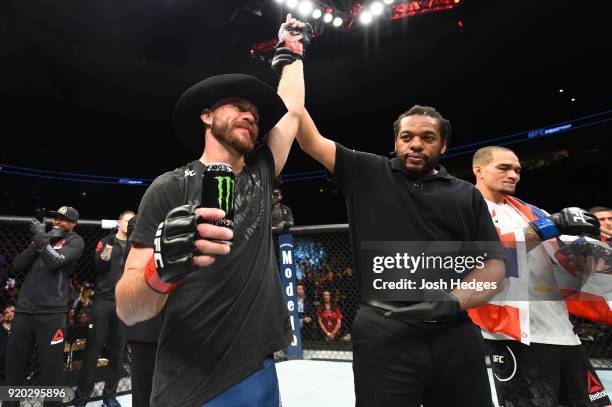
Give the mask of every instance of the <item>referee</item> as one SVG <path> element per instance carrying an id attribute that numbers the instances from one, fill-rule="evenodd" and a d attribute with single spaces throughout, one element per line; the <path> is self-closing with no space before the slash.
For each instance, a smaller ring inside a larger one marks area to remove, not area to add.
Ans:
<path id="1" fill-rule="evenodd" d="M 458 289 L 432 292 L 438 297 L 418 302 L 378 301 L 374 298 L 364 298 L 366 271 L 373 266 L 365 262 L 361 255 L 364 242 L 419 241 L 485 242 L 488 256 L 481 266 L 465 273 L 463 281 L 496 284 L 498 290 L 502 288 L 505 271 L 503 250 L 482 196 L 474 186 L 450 175 L 437 161 L 446 150 L 450 134 L 450 124 L 432 107 L 415 106 L 400 116 L 394 124 L 396 157 L 392 159 L 372 154 L 354 151 L 321 136 L 307 112 L 303 116 L 297 138 L 302 149 L 325 166 L 345 194 L 357 276 L 361 281 L 361 305 L 353 323 L 353 367 L 355 382 L 356 403 L 357 407 L 392 406 L 450 406 L 490 407 L 492 403 L 482 338 L 478 329 L 471 321 L 464 310 L 486 303 L 497 290 Z"/>

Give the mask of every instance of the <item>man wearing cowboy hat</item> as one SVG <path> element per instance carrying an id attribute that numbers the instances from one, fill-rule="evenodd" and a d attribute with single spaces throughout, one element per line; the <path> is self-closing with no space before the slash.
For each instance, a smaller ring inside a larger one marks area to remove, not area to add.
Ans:
<path id="1" fill-rule="evenodd" d="M 16 311 L 8 339 L 6 357 L 6 384 L 14 387 L 24 385 L 35 342 L 37 343 L 38 353 L 42 372 L 39 384 L 43 386 L 64 386 L 64 352 L 69 296 L 69 287 L 68 276 L 74 269 L 83 251 L 84 243 L 83 238 L 73 231 L 79 217 L 78 210 L 68 206 L 62 206 L 56 211 L 48 212 L 53 218 L 53 228 L 47 233 L 45 229 L 45 225 L 36 219 L 32 219 L 30 227 L 32 235 L 32 241 L 28 247 L 16 256 L 13 262 L 14 272 L 21 275 L 27 273 L 19 292 L 16 305 Z M 18 406 L 19 402 L 4 401 L 2 406 Z M 62 406 L 61 402 L 48 402 L 44 406 Z"/>
<path id="2" fill-rule="evenodd" d="M 281 73 L 278 92 L 251 76 L 234 74 L 214 76 L 192 86 L 180 98 L 174 111 L 174 126 L 181 139 L 202 157 L 198 160 L 157 178 L 145 193 L 138 210 L 139 216 L 131 241 L 132 245 L 123 276 L 116 287 L 117 313 L 129 326 L 158 314 L 164 305 L 163 325 L 158 347 L 150 406 L 203 406 L 236 405 L 266 407 L 279 405 L 278 383 L 271 354 L 289 345 L 292 334 L 273 253 L 269 211 L 274 179 L 283 168 L 296 133 L 304 104 L 304 84 L 301 57 L 310 32 L 309 26 L 288 16 L 279 33 L 280 42 L 271 66 Z M 229 164 L 235 176 L 234 230 L 200 221 L 219 221 L 226 215 L 219 208 L 199 208 L 204 170 L 212 163 Z M 267 134 L 267 140 L 255 149 L 257 138 Z M 218 241 L 234 241 L 231 246 Z"/>

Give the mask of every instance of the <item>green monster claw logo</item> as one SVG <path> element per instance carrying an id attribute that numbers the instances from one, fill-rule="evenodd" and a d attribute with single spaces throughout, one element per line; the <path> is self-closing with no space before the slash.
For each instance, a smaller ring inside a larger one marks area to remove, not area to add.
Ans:
<path id="1" fill-rule="evenodd" d="M 235 180 L 228 176 L 218 176 L 213 178 L 217 179 L 218 187 L 218 200 L 219 208 L 225 211 L 226 213 L 231 211 L 234 207 L 234 186 Z M 223 205 L 223 201 L 225 201 L 225 208 Z M 225 200 L 222 199 L 225 195 Z"/>

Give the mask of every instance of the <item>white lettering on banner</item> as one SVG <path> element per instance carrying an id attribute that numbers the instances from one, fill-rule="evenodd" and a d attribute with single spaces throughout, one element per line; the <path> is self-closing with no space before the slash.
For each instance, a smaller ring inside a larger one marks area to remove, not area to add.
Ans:
<path id="1" fill-rule="evenodd" d="M 288 301 L 287 305 L 289 313 L 293 311 L 295 307 L 295 303 L 292 301 Z"/>
<path id="2" fill-rule="evenodd" d="M 297 344 L 297 336 L 295 335 L 291 336 L 293 337 L 293 339 L 291 343 L 292 346 L 296 346 Z"/>
<path id="3" fill-rule="evenodd" d="M 292 271 L 290 267 L 287 267 L 284 272 L 286 278 L 290 279 L 292 276 Z"/>
<path id="4" fill-rule="evenodd" d="M 291 282 L 287 285 L 286 289 L 286 293 L 287 297 L 292 297 L 294 295 L 293 292 L 293 283 Z"/>
<path id="5" fill-rule="evenodd" d="M 282 254 L 282 262 L 285 264 L 292 264 L 292 252 L 288 251 L 283 251 Z"/>
<path id="6" fill-rule="evenodd" d="M 290 316 L 290 322 L 292 330 L 294 331 L 295 329 L 294 317 L 292 316 Z"/>

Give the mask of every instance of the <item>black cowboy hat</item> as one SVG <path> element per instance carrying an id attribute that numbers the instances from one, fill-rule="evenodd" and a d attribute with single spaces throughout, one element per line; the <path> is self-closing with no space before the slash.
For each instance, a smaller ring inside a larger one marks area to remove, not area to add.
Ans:
<path id="1" fill-rule="evenodd" d="M 265 134 L 274 127 L 287 111 L 285 104 L 275 90 L 263 82 L 250 75 L 238 74 L 224 74 L 207 78 L 195 84 L 185 91 L 179 99 L 175 107 L 173 119 L 174 127 L 179 136 L 187 146 L 199 153 L 203 152 L 204 144 L 204 124 L 201 120 L 200 116 L 205 108 L 210 108 L 217 102 L 228 97 L 239 97 L 247 100 L 255 105 L 258 109 L 260 118 L 259 127 L 259 134 Z"/>

